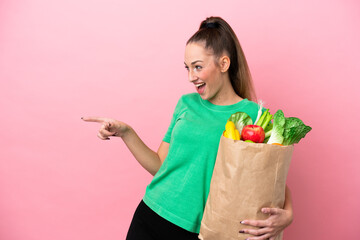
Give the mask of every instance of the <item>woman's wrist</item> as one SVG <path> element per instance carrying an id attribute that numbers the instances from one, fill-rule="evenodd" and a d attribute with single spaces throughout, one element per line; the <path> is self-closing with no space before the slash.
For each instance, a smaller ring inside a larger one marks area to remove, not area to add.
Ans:
<path id="1" fill-rule="evenodd" d="M 119 135 L 123 140 L 127 140 L 125 139 L 129 137 L 128 136 L 132 134 L 130 133 L 135 131 L 128 125 L 123 125 L 125 126 L 119 126 L 123 129 L 118 129 L 120 130 L 118 131 L 122 133 Z"/>

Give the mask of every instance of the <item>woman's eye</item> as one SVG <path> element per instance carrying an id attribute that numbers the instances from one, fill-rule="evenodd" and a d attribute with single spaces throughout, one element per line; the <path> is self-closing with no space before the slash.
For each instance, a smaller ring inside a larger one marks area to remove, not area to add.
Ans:
<path id="1" fill-rule="evenodd" d="M 189 71 L 189 67 L 187 66 L 185 66 L 185 68 L 188 72 Z"/>
<path id="2" fill-rule="evenodd" d="M 195 66 L 196 71 L 197 70 L 201 70 L 202 68 L 203 67 L 196 65 L 198 66 Z"/>

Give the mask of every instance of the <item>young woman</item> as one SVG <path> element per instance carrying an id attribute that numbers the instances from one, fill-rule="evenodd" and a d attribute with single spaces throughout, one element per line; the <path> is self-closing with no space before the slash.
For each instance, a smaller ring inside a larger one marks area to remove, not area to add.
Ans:
<path id="1" fill-rule="evenodd" d="M 127 235 L 127 240 L 198 239 L 198 235 L 203 212 L 209 191 L 211 178 L 220 138 L 227 120 L 232 113 L 239 111 L 245 112 L 255 121 L 257 114 L 258 106 L 255 102 L 255 95 L 253 90 L 251 77 L 247 63 L 237 37 L 227 22 L 218 17 L 210 17 L 202 22 L 198 31 L 188 40 L 185 50 L 185 66 L 187 70 L 190 83 L 194 84 L 197 93 L 185 94 L 178 101 L 169 127 L 157 152 L 148 148 L 131 127 L 127 124 L 114 119 L 95 117 L 87 117 L 82 120 L 102 123 L 97 136 L 101 139 L 106 140 L 113 136 L 121 137 L 138 162 L 149 172 L 155 176 L 147 188 L 143 199 L 136 210 Z M 240 231 L 254 235 L 250 239 L 274 239 L 286 227 L 292 222 L 292 205 L 289 188 L 286 192 L 284 209 L 270 208 L 264 208 L 262 212 L 271 213 L 267 220 L 238 220 L 243 224 L 260 227 L 258 230 L 247 229 Z"/>

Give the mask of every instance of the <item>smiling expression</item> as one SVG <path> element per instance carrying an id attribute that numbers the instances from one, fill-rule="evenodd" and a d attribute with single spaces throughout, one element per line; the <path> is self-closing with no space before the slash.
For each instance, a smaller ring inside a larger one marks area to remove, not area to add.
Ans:
<path id="1" fill-rule="evenodd" d="M 214 102 L 220 96 L 226 92 L 226 88 L 228 88 L 227 79 L 229 83 L 227 72 L 222 70 L 218 62 L 219 60 L 213 55 L 211 50 L 206 49 L 203 44 L 199 43 L 189 43 L 185 49 L 185 67 L 188 72 L 189 81 L 194 84 L 197 91 L 200 95 L 202 99 L 207 100 Z"/>

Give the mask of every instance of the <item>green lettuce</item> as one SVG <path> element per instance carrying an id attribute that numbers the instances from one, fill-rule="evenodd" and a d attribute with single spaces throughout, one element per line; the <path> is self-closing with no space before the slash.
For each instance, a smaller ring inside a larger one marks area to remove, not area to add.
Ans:
<path id="1" fill-rule="evenodd" d="M 285 145 L 291 145 L 297 143 L 303 138 L 304 138 L 306 134 L 312 130 L 312 128 L 311 127 L 304 124 L 303 121 L 298 118 L 294 117 L 288 117 L 290 118 L 286 118 L 285 126 L 284 127 L 284 131 L 283 135 L 284 139 L 282 144 Z"/>
<path id="2" fill-rule="evenodd" d="M 278 110 L 274 115 L 274 119 L 272 125 L 272 129 L 267 131 L 264 142 L 269 143 L 267 144 L 278 143 L 284 145 L 291 145 L 299 142 L 303 138 L 304 138 L 307 133 L 313 129 L 309 126 L 307 126 L 298 118 L 294 117 L 290 117 L 286 118 L 282 110 Z"/>
<path id="3" fill-rule="evenodd" d="M 274 115 L 273 127 L 270 137 L 267 142 L 268 144 L 277 143 L 282 144 L 284 140 L 284 136 L 283 136 L 286 119 L 282 110 L 278 110 Z"/>
<path id="4" fill-rule="evenodd" d="M 244 112 L 237 112 L 233 114 L 232 114 L 228 120 L 234 122 L 236 129 L 241 133 L 244 126 L 248 125 L 252 125 L 253 124 L 252 120 L 250 116 Z"/>
<path id="5" fill-rule="evenodd" d="M 265 132 L 265 136 L 264 143 L 267 143 L 270 138 L 272 131 L 273 127 L 273 123 L 269 122 L 267 126 L 264 130 Z"/>

